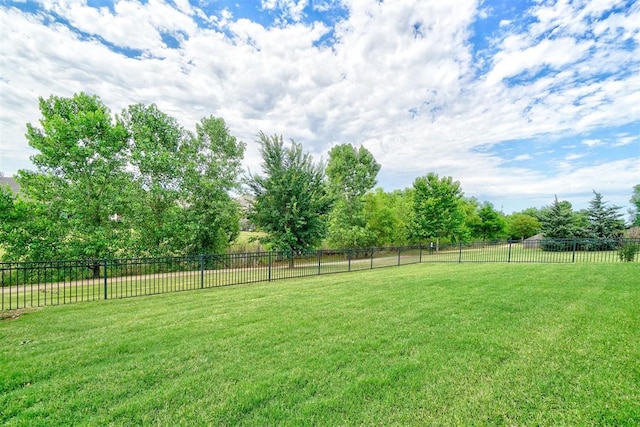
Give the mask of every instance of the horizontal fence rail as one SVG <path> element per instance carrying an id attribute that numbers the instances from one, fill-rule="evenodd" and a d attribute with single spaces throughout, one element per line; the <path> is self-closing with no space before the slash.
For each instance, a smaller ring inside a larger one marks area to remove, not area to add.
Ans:
<path id="1" fill-rule="evenodd" d="M 22 262 L 0 262 L 0 306 L 2 311 L 40 306 L 66 304 L 84 301 L 102 300 L 279 280 L 428 262 L 575 263 L 639 261 L 640 239 L 597 240 L 591 239 L 543 239 L 539 240 L 463 243 L 436 245 L 336 250 L 318 250 L 298 252 L 260 252 L 178 257 Z"/>

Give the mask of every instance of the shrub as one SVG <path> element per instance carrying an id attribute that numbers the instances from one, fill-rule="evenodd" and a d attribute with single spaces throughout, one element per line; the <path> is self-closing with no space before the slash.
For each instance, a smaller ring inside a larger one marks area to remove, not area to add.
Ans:
<path id="1" fill-rule="evenodd" d="M 544 251 L 557 252 L 570 251 L 574 250 L 575 239 L 546 238 L 545 238 L 540 241 L 540 246 Z"/>
<path id="2" fill-rule="evenodd" d="M 636 242 L 628 242 L 621 246 L 618 250 L 618 254 L 620 261 L 625 262 L 633 262 L 635 258 L 637 253 L 640 252 L 640 245 Z"/>

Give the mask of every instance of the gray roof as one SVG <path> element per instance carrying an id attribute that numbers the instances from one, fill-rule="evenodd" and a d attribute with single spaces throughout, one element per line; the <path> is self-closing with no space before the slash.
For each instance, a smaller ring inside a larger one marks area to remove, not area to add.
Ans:
<path id="1" fill-rule="evenodd" d="M 18 193 L 20 189 L 20 187 L 13 177 L 0 177 L 0 187 L 9 186 L 9 187 L 13 193 Z"/>

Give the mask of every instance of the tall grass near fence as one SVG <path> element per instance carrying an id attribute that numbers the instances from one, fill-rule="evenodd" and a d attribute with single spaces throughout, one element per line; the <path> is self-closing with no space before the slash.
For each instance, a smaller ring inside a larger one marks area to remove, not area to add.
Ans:
<path id="1" fill-rule="evenodd" d="M 599 251 L 578 249 L 593 246 L 574 240 L 563 242 L 562 247 L 569 250 L 549 250 L 539 242 L 499 242 L 430 246 L 419 246 L 338 250 L 323 250 L 292 253 L 282 252 L 258 252 L 178 257 L 0 263 L 0 309 L 5 310 L 20 308 L 129 297 L 259 282 L 404 265 L 423 262 L 544 263 L 576 263 L 638 261 L 639 240 L 618 241 L 618 250 Z M 632 248 L 621 257 L 620 249 Z"/>
<path id="2" fill-rule="evenodd" d="M 637 282 L 638 264 L 447 264 L 441 263 L 327 276 L 216 290 L 53 307 L 0 322 L 0 425 L 27 426 L 64 425 L 100 426 L 105 425 L 403 425 L 472 426 L 495 425 L 640 426 L 640 287 Z"/>

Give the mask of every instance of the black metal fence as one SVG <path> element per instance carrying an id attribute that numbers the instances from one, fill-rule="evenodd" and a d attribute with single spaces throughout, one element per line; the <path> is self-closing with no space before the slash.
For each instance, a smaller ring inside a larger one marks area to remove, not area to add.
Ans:
<path id="1" fill-rule="evenodd" d="M 85 301 L 120 298 L 286 279 L 404 265 L 425 262 L 519 262 L 523 263 L 638 262 L 640 249 L 640 239 L 618 240 L 604 249 L 593 240 L 578 239 L 516 242 L 507 241 L 466 244 L 417 246 L 339 250 L 320 250 L 296 253 L 274 252 L 261 252 L 181 257 L 25 262 L 0 262 L 0 307 L 2 311 L 29 307 L 64 304 Z"/>

